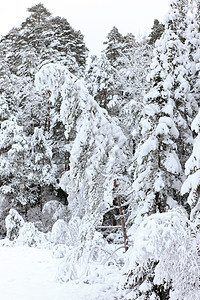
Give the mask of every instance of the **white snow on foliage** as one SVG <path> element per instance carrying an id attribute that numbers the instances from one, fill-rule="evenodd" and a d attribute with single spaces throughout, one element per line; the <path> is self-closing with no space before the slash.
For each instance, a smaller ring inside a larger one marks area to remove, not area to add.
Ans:
<path id="1" fill-rule="evenodd" d="M 67 210 L 66 206 L 59 202 L 60 201 L 55 200 L 51 200 L 44 204 L 42 211 L 42 213 L 45 217 L 46 218 L 51 218 L 54 222 L 58 220 L 59 219 L 65 218 L 67 215 Z"/>
<path id="2" fill-rule="evenodd" d="M 135 153 L 138 155 L 137 160 L 138 164 L 141 164 L 143 160 L 143 157 L 147 156 L 151 151 L 156 150 L 157 146 L 157 140 L 153 138 L 152 139 L 151 137 L 147 140 L 141 145 L 139 153 Z"/>
<path id="3" fill-rule="evenodd" d="M 200 129 L 200 109 L 197 115 L 193 121 L 191 126 L 192 130 L 196 132 L 197 133 L 199 133 Z"/>
<path id="4" fill-rule="evenodd" d="M 166 136 L 170 134 L 176 138 L 178 138 L 179 134 L 179 133 L 175 125 L 173 120 L 169 117 L 160 117 L 159 119 L 159 123 L 156 128 L 155 131 L 156 135 L 166 135 Z"/>
<path id="5" fill-rule="evenodd" d="M 69 206 L 71 210 L 79 215 L 83 215 L 85 210 L 96 206 L 96 211 L 100 205 L 99 201 L 101 201 L 101 209 L 105 206 L 105 208 L 111 204 L 111 197 L 112 190 L 109 183 L 120 174 L 127 163 L 127 139 L 120 128 L 105 110 L 101 109 L 96 102 L 89 94 L 83 82 L 79 80 L 64 67 L 57 64 L 49 64 L 42 67 L 35 77 L 35 84 L 39 90 L 51 90 L 51 96 L 50 100 L 55 103 L 59 91 L 62 96 L 62 102 L 60 112 L 60 116 L 65 128 L 65 134 L 67 138 L 72 129 L 76 131 L 76 136 L 71 146 L 70 155 L 70 170 L 63 174 L 60 183 L 61 187 L 68 193 Z M 103 194 L 108 195 L 102 199 Z"/>
<path id="6" fill-rule="evenodd" d="M 137 291 L 135 288 L 138 286 L 139 290 L 151 291 L 153 296 L 152 284 L 165 284 L 166 282 L 171 283 L 170 299 L 175 300 L 179 299 L 186 300 L 191 300 L 198 299 L 199 293 L 200 259 L 197 252 L 198 242 L 195 238 L 198 233 L 196 231 L 194 226 L 188 221 L 187 217 L 181 209 L 177 209 L 164 213 L 153 214 L 142 221 L 135 234 L 134 245 L 130 247 L 126 255 L 127 257 L 127 261 L 123 271 L 128 273 L 128 283 L 131 284 L 131 279 L 136 280 L 133 284 L 133 288 L 130 294 L 132 299 L 141 299 L 136 297 Z"/>
<path id="7" fill-rule="evenodd" d="M 188 202 L 192 209 L 191 212 L 190 217 L 195 223 L 198 227 L 198 225 L 200 221 L 200 197 L 199 193 L 200 181 L 200 133 L 200 113 L 198 113 L 194 120 L 192 124 L 192 129 L 198 134 L 194 141 L 193 150 L 191 155 L 187 161 L 185 165 L 185 172 L 187 176 L 186 180 L 185 181 L 182 186 L 181 192 L 184 194 L 189 193 L 188 200 Z"/>
<path id="8" fill-rule="evenodd" d="M 126 177 L 122 175 L 129 160 L 129 148 L 127 139 L 119 125 L 108 115 L 107 111 L 99 107 L 97 103 L 89 94 L 84 83 L 73 75 L 64 67 L 57 64 L 49 64 L 42 67 L 36 75 L 35 82 L 38 89 L 43 90 L 49 90 L 51 93 L 50 102 L 55 103 L 59 92 L 62 98 L 60 112 L 60 118 L 64 125 L 66 138 L 68 138 L 70 133 L 74 132 L 74 139 L 71 143 L 70 154 L 70 169 L 63 174 L 60 181 L 60 186 L 68 193 L 68 202 L 72 220 L 77 220 L 77 218 L 81 218 L 80 224 L 75 235 L 76 239 L 71 239 L 71 223 L 67 229 L 63 222 L 59 220 L 53 227 L 52 232 L 52 240 L 54 243 L 63 242 L 64 236 L 66 236 L 67 243 L 74 247 L 66 255 L 59 273 L 59 280 L 66 281 L 73 279 L 78 279 L 92 276 L 92 271 L 91 267 L 94 261 L 100 265 L 108 255 L 105 255 L 105 251 L 109 253 L 109 246 L 100 233 L 96 229 L 102 223 L 103 215 L 113 203 L 114 197 L 114 180 L 116 179 L 120 190 L 123 194 L 127 193 Z"/>
<path id="9" fill-rule="evenodd" d="M 148 116 L 154 116 L 157 112 L 158 114 L 159 108 L 160 107 L 156 104 L 148 104 L 144 106 L 143 111 L 142 109 L 143 114 L 146 114 Z M 148 93 L 146 97 L 147 99 L 149 98 L 149 94 Z M 151 97 L 153 94 L 155 93 L 151 93 Z"/>
<path id="10" fill-rule="evenodd" d="M 180 166 L 180 162 L 177 156 L 173 151 L 172 153 L 168 153 L 165 159 L 165 163 L 164 164 L 166 168 L 167 171 L 173 174 L 180 174 L 182 169 L 181 164 Z"/>

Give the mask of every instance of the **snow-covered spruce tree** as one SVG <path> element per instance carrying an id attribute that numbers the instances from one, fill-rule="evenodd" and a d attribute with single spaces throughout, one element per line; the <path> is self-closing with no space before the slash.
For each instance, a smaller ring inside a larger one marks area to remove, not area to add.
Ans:
<path id="1" fill-rule="evenodd" d="M 199 162 L 199 131 L 200 125 L 199 126 L 200 115 L 199 111 L 192 123 L 191 129 L 197 134 L 197 136 L 194 141 L 193 149 L 192 153 L 185 166 L 185 171 L 187 178 L 184 183 L 182 187 L 182 194 L 189 193 L 188 202 L 191 207 L 190 219 L 199 227 L 200 221 L 200 212 L 199 195 L 200 191 L 199 170 L 200 167 Z M 200 4 L 198 0 L 194 0 L 191 7 L 193 15 L 193 19 L 191 21 L 189 25 L 190 26 L 187 32 L 188 40 L 188 46 L 190 47 L 191 67 L 191 83 L 193 86 L 193 95 L 196 101 L 199 103 L 199 89 L 200 85 L 199 78 L 199 71 L 200 67 L 199 61 L 200 57 L 199 44 L 199 17 L 198 13 L 199 13 Z"/>
<path id="2" fill-rule="evenodd" d="M 185 171 L 187 178 L 184 183 L 182 187 L 182 194 L 189 193 L 188 202 L 191 207 L 191 211 L 190 218 L 196 225 L 199 229 L 200 225 L 200 154 L 199 150 L 200 144 L 200 111 L 192 123 L 192 130 L 196 132 L 197 136 L 194 141 L 193 150 L 191 155 L 187 162 L 186 161 Z"/>
<path id="3" fill-rule="evenodd" d="M 142 117 L 140 121 L 141 137 L 141 141 L 136 149 L 134 169 L 133 195 L 132 208 L 132 216 L 133 226 L 130 230 L 134 238 L 135 230 L 145 217 L 154 213 L 162 213 L 166 212 L 170 209 L 179 205 L 185 205 L 185 200 L 181 195 L 181 186 L 184 179 L 183 166 L 189 155 L 192 143 L 192 136 L 187 116 L 188 112 L 187 110 L 190 105 L 190 89 L 189 78 L 190 62 L 185 40 L 185 33 L 182 27 L 185 23 L 181 23 L 182 12 L 188 11 L 188 7 L 182 7 L 183 4 L 187 6 L 186 1 L 172 1 L 167 19 L 165 25 L 165 30 L 160 40 L 156 42 L 153 59 L 149 76 L 151 87 L 150 91 L 146 94 L 145 99 L 146 103 L 142 111 Z M 157 261 L 153 259 L 143 270 L 141 277 L 145 276 L 154 278 Z M 166 282 L 161 283 L 159 290 L 166 292 L 171 284 L 169 279 L 165 278 Z M 149 299 L 147 294 L 145 290 L 140 293 L 141 299 Z M 143 268 L 138 260 L 138 268 Z M 179 10 L 181 6 L 181 15 L 179 19 Z M 132 279 L 137 281 L 132 273 Z M 170 255 L 168 259 L 171 264 Z M 177 9 L 178 4 L 182 5 Z M 187 13 L 185 17 L 187 20 Z"/>
<path id="4" fill-rule="evenodd" d="M 50 99 L 54 104 L 60 92 L 62 99 L 62 103 L 60 113 L 62 122 L 65 126 L 65 135 L 68 136 L 72 130 L 76 132 L 75 139 L 71 144 L 70 157 L 70 169 L 62 176 L 60 185 L 68 194 L 69 209 L 71 210 L 72 218 L 81 217 L 81 224 L 77 233 L 79 242 L 73 255 L 69 260 L 67 264 L 78 261 L 86 262 L 91 259 L 95 259 L 91 252 L 98 244 L 100 238 L 95 229 L 101 224 L 104 215 L 107 210 L 112 205 L 115 196 L 113 192 L 114 186 L 114 181 L 116 178 L 118 185 L 118 192 L 124 193 L 127 185 L 125 179 L 126 166 L 128 162 L 128 154 L 127 140 L 120 128 L 109 116 L 105 110 L 102 110 L 89 94 L 83 83 L 70 73 L 66 68 L 55 64 L 51 64 L 43 67 L 37 74 L 36 81 L 37 89 L 46 89 L 51 91 L 51 95 Z"/>
<path id="5" fill-rule="evenodd" d="M 133 188 L 135 201 L 138 202 L 140 214 L 139 215 L 150 214 L 157 211 L 162 212 L 167 210 L 172 207 L 175 203 L 182 204 L 182 198 L 180 194 L 181 183 L 184 175 L 182 168 L 188 157 L 192 142 L 192 134 L 185 116 L 186 111 L 190 101 L 190 87 L 187 78 L 188 51 L 179 37 L 175 32 L 174 26 L 174 22 L 177 18 L 177 10 L 173 10 L 175 1 L 172 1 L 171 8 L 165 26 L 165 31 L 161 38 L 156 44 L 154 55 L 149 76 L 150 83 L 152 87 L 145 97 L 146 101 L 143 111 L 143 116 L 140 122 L 142 138 L 140 143 L 137 149 L 135 158 L 136 166 L 134 173 L 134 179 Z M 134 214 L 137 215 L 134 208 Z"/>
<path id="6" fill-rule="evenodd" d="M 176 118 L 176 124 L 179 131 L 179 138 L 177 142 L 177 151 L 183 169 L 185 164 L 185 163 L 191 153 L 193 140 L 191 130 L 191 122 L 196 112 L 197 106 L 195 103 L 195 100 L 193 96 L 193 88 L 191 84 L 193 74 L 191 74 L 192 65 L 191 64 L 191 49 L 189 45 L 191 36 L 190 35 L 190 30 L 193 29 L 189 26 L 191 20 L 189 15 L 191 14 L 189 2 L 186 0 L 179 1 L 175 0 L 172 0 L 170 6 L 168 17 L 166 18 L 165 31 L 171 31 L 175 36 L 172 38 L 173 42 L 173 46 L 171 58 L 171 69 L 170 73 L 173 78 L 173 84 L 171 89 L 173 93 L 173 98 L 175 102 L 176 108 L 180 115 L 180 117 Z"/>
<path id="7" fill-rule="evenodd" d="M 152 100 L 158 100 L 159 92 L 155 90 L 151 90 L 147 95 L 148 104 L 143 108 L 143 117 L 140 122 L 141 125 L 142 139 L 136 150 L 135 157 L 135 164 L 133 188 L 133 197 L 134 201 L 132 211 L 136 224 L 141 223 L 141 217 L 157 212 L 163 212 L 176 205 L 177 202 L 180 203 L 180 193 L 182 169 L 178 158 L 176 142 L 179 134 L 174 122 L 173 111 L 173 105 L 162 99 L 162 103 Z"/>
<path id="8" fill-rule="evenodd" d="M 199 63 L 200 55 L 200 43 L 199 20 L 199 15 L 197 3 L 198 1 L 193 0 L 192 2 L 191 0 L 189 14 L 187 18 L 187 27 L 185 33 L 186 38 L 185 43 L 185 44 L 188 49 L 189 53 L 189 80 L 191 92 L 190 97 L 190 102 L 187 108 L 189 121 L 191 125 L 191 123 L 198 112 L 199 102 L 199 95 L 200 89 L 199 76 L 196 67 L 197 63 Z"/>
<path id="9" fill-rule="evenodd" d="M 157 44 L 154 54 L 155 54 L 151 67 L 151 71 L 149 76 L 152 87 L 145 97 L 146 103 L 142 112 L 143 115 L 140 121 L 140 128 L 142 136 L 141 141 L 136 149 L 134 169 L 133 198 L 138 203 L 139 213 L 133 208 L 134 214 L 140 216 L 157 212 L 162 212 L 167 210 L 174 205 L 175 201 L 180 202 L 180 191 L 182 176 L 182 170 L 177 151 L 177 143 L 179 135 L 178 129 L 175 123 L 178 120 L 183 123 L 182 119 L 176 108 L 174 96 L 174 91 L 173 60 L 176 59 L 177 50 L 176 46 L 177 40 L 176 36 L 171 30 L 167 30 L 162 38 Z"/>

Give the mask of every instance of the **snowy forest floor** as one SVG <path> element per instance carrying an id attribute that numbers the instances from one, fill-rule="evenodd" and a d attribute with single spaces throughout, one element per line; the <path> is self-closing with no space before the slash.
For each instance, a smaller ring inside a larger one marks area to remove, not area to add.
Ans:
<path id="1" fill-rule="evenodd" d="M 108 300 L 115 299 L 109 293 L 106 286 L 102 284 L 94 284 L 90 285 L 82 283 L 77 283 L 73 281 L 66 283 L 60 283 L 56 281 L 56 276 L 59 265 L 61 263 L 61 259 L 52 258 L 52 252 L 48 250 L 17 246 L 13 247 L 0 247 L 0 299 L 5 300 L 79 300 L 110 299 Z"/>

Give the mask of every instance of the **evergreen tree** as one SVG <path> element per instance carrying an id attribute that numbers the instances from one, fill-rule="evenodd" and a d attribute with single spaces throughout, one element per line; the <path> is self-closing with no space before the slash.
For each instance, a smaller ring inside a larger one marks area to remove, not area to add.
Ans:
<path id="1" fill-rule="evenodd" d="M 155 45 L 155 43 L 162 35 L 164 31 L 165 26 L 161 23 L 160 24 L 159 20 L 155 19 L 154 22 L 154 24 L 151 30 L 152 30 L 148 37 L 149 38 L 148 43 L 151 45 Z"/>
<path id="2" fill-rule="evenodd" d="M 134 236 L 134 242 L 132 247 L 127 252 L 128 259 L 123 270 L 126 274 L 126 280 L 125 287 L 129 290 L 128 299 L 152 299 L 173 300 L 182 299 L 186 300 L 198 299 L 199 289 L 199 266 L 198 243 L 198 234 L 193 225 L 188 219 L 184 211 L 180 208 L 164 213 L 158 213 L 150 216 L 143 220 Z"/>
<path id="3" fill-rule="evenodd" d="M 168 14 L 167 21 L 168 25 L 175 34 L 179 37 L 180 41 L 184 43 L 186 39 L 186 34 L 185 36 L 187 24 L 188 19 L 187 18 L 187 17 L 190 5 L 190 1 L 188 0 L 181 0 L 179 1 L 175 0 L 171 0 L 170 2 L 170 6 Z"/>
<path id="4" fill-rule="evenodd" d="M 106 45 L 106 49 L 104 51 L 106 56 L 109 60 L 112 66 L 115 66 L 115 62 L 117 58 L 121 55 L 122 44 L 123 42 L 123 38 L 122 34 L 119 33 L 118 29 L 114 26 L 107 36 L 107 41 L 103 43 Z"/>
<path id="5" fill-rule="evenodd" d="M 188 74 L 190 86 L 191 93 L 190 96 L 191 101 L 187 108 L 188 112 L 189 123 L 191 126 L 191 123 L 198 112 L 199 100 L 199 95 L 200 89 L 198 72 L 196 66 L 198 64 L 200 57 L 200 37 L 198 21 L 198 10 L 196 1 L 191 1 L 191 3 L 189 13 L 187 17 L 187 26 L 185 34 L 186 38 L 185 44 L 188 49 L 188 60 L 189 74 Z"/>
<path id="6" fill-rule="evenodd" d="M 149 83 L 146 78 L 150 68 L 150 64 L 152 56 L 152 48 L 147 43 L 145 39 L 143 41 L 139 42 L 132 47 L 128 48 L 124 54 L 118 59 L 119 63 L 116 72 L 116 80 L 122 91 L 120 104 L 118 117 L 121 125 L 134 142 L 135 146 L 139 140 L 138 121 L 140 117 L 140 113 L 142 109 L 144 96 L 147 91 L 149 87 Z"/>
<path id="7" fill-rule="evenodd" d="M 51 15 L 51 13 L 44 7 L 42 3 L 38 3 L 40 4 L 35 5 L 32 7 L 27 9 L 31 14 L 22 25 L 24 27 L 28 26 L 29 27 L 35 26 L 35 24 L 40 25 L 43 23 L 46 23 L 46 21 Z"/>
<path id="8" fill-rule="evenodd" d="M 34 84 L 34 76 L 41 66 L 50 62 L 58 62 L 63 65 L 67 65 L 70 70 L 80 76 L 82 75 L 86 63 L 87 49 L 84 43 L 84 38 L 82 34 L 72 28 L 66 19 L 57 17 L 53 18 L 48 10 L 40 3 L 28 9 L 30 16 L 23 22 L 19 28 L 14 28 L 5 36 L 0 39 L 0 65 L 1 103 L 0 114 L 2 125 L 1 134 L 9 139 L 9 146 L 5 147 L 6 143 L 2 144 L 1 155 L 1 163 L 2 169 L 1 180 L 2 192 L 3 188 L 6 194 L 12 194 L 15 199 L 21 198 L 21 203 L 37 202 L 38 194 L 38 187 L 43 187 L 44 193 L 51 184 L 54 191 L 58 188 L 56 179 L 63 174 L 67 166 L 65 159 L 67 155 L 67 151 L 65 146 L 66 140 L 64 133 L 64 126 L 57 116 L 56 109 L 49 101 L 49 92 L 43 94 L 36 91 Z M 44 134 L 40 141 L 45 143 L 41 148 L 38 146 L 33 147 L 36 152 L 32 153 L 30 162 L 30 141 L 36 141 L 35 137 L 37 132 L 43 132 Z M 36 164 L 35 158 L 41 151 L 45 151 L 46 146 L 51 148 L 52 152 L 50 156 L 45 158 L 45 153 L 41 161 Z M 10 137 L 10 127 L 14 130 L 15 126 L 22 129 L 18 133 L 19 144 L 15 142 L 15 138 Z M 48 134 L 52 139 L 45 142 L 44 137 Z M 18 175 L 14 170 L 20 165 Z M 13 172 L 7 170 L 13 165 Z M 58 164 L 58 169 L 57 171 L 54 164 Z M 7 157 L 7 163 L 5 166 L 5 157 Z M 29 172 L 32 167 L 33 173 Z M 44 180 L 40 177 L 44 175 Z M 47 172 L 50 177 L 48 180 Z M 21 195 L 25 196 L 22 200 Z"/>
<path id="9" fill-rule="evenodd" d="M 133 48 L 135 48 L 138 44 L 138 43 L 135 38 L 135 36 L 131 33 L 126 34 L 123 38 L 123 42 L 122 51 L 123 54 L 126 54 L 126 52 L 130 53 L 128 52 Z"/>
<path id="10" fill-rule="evenodd" d="M 184 194 L 189 193 L 188 202 L 189 206 L 190 204 L 191 210 L 190 219 L 194 222 L 197 227 L 199 228 L 200 224 L 200 157 L 199 153 L 200 141 L 200 111 L 197 116 L 195 118 L 192 124 L 192 130 L 196 132 L 197 136 L 194 141 L 193 149 L 192 153 L 190 157 L 186 163 L 185 170 L 187 178 L 184 183 L 182 187 L 182 194 Z"/>
<path id="11" fill-rule="evenodd" d="M 190 86 L 187 80 L 188 70 L 187 66 L 188 60 L 188 51 L 180 37 L 184 35 L 179 30 L 175 30 L 175 26 L 177 18 L 177 9 L 178 1 L 173 1 L 165 27 L 165 31 L 156 46 L 149 76 L 151 87 L 150 91 L 145 95 L 146 103 L 143 110 L 143 115 L 140 122 L 142 138 L 136 150 L 135 159 L 136 164 L 134 174 L 133 193 L 134 203 L 138 203 L 139 211 L 139 215 L 133 206 L 134 215 L 139 217 L 136 222 L 140 222 L 140 218 L 146 214 L 165 211 L 177 204 L 184 204 L 184 199 L 181 198 L 180 191 L 183 174 L 182 168 L 189 154 L 192 142 L 192 136 L 186 116 L 186 112 L 190 102 Z"/>
<path id="12" fill-rule="evenodd" d="M 117 97 L 116 69 L 112 67 L 112 66 L 109 61 L 105 55 L 102 55 L 100 59 L 95 56 L 92 57 L 91 60 L 90 66 L 86 74 L 85 79 L 87 83 L 87 87 L 90 93 L 101 107 L 109 111 L 109 104 L 113 99 L 113 98 Z"/>
<path id="13" fill-rule="evenodd" d="M 15 118 L 11 118 L 6 120 L 1 123 L 0 134 L 1 139 L 0 148 L 0 170 L 1 168 L 0 185 L 1 193 L 12 197 L 23 205 L 24 205 L 28 202 L 28 198 L 26 194 L 27 188 L 27 179 L 29 171 L 30 171 L 29 166 L 30 166 L 29 159 L 29 151 L 28 142 L 26 137 L 23 132 L 23 127 L 18 125 Z"/>

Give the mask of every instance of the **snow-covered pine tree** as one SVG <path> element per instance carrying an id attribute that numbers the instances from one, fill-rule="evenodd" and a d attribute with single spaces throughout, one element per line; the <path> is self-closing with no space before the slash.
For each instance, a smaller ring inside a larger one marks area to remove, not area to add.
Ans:
<path id="1" fill-rule="evenodd" d="M 117 59 L 121 54 L 123 40 L 123 36 L 118 30 L 115 26 L 114 26 L 107 36 L 107 41 L 103 42 L 106 46 L 104 52 L 109 61 L 110 61 L 111 65 L 115 67 L 115 63 Z"/>
<path id="2" fill-rule="evenodd" d="M 49 131 L 52 141 L 51 141 L 53 157 L 51 162 L 52 164 L 59 163 L 58 173 L 55 176 L 63 174 L 65 167 L 65 161 L 64 157 L 67 151 L 63 148 L 63 140 L 65 143 L 64 130 L 61 124 L 55 120 L 55 110 L 51 107 L 48 101 L 48 95 L 39 93 L 35 90 L 34 83 L 34 76 L 42 64 L 59 61 L 60 64 L 69 66 L 70 70 L 78 75 L 82 74 L 85 67 L 87 52 L 83 36 L 80 32 L 73 29 L 66 19 L 57 17 L 53 18 L 48 10 L 40 3 L 28 9 L 30 16 L 23 22 L 19 28 L 14 28 L 6 35 L 1 38 L 0 43 L 0 71 L 1 101 L 5 102 L 1 107 L 1 113 L 2 121 L 11 120 L 15 119 L 17 126 L 21 127 L 22 141 L 25 137 L 30 147 L 30 141 L 33 137 L 35 128 L 44 131 Z M 33 190 L 38 188 L 35 185 L 39 184 L 35 181 L 31 183 Z M 8 107 L 9 113 L 7 116 L 4 108 Z M 3 149 L 3 153 L 6 154 L 7 150 Z M 12 138 L 10 146 L 12 149 Z M 22 179 L 21 186 L 23 185 L 23 177 Z M 53 188 L 56 189 L 56 183 Z M 58 130 L 60 132 L 58 137 Z"/>
<path id="3" fill-rule="evenodd" d="M 154 46 L 156 41 L 161 37 L 164 31 L 165 26 L 161 23 L 160 22 L 157 18 L 156 20 L 155 18 L 153 26 L 151 29 L 152 30 L 148 37 L 148 44 L 152 45 Z"/>

